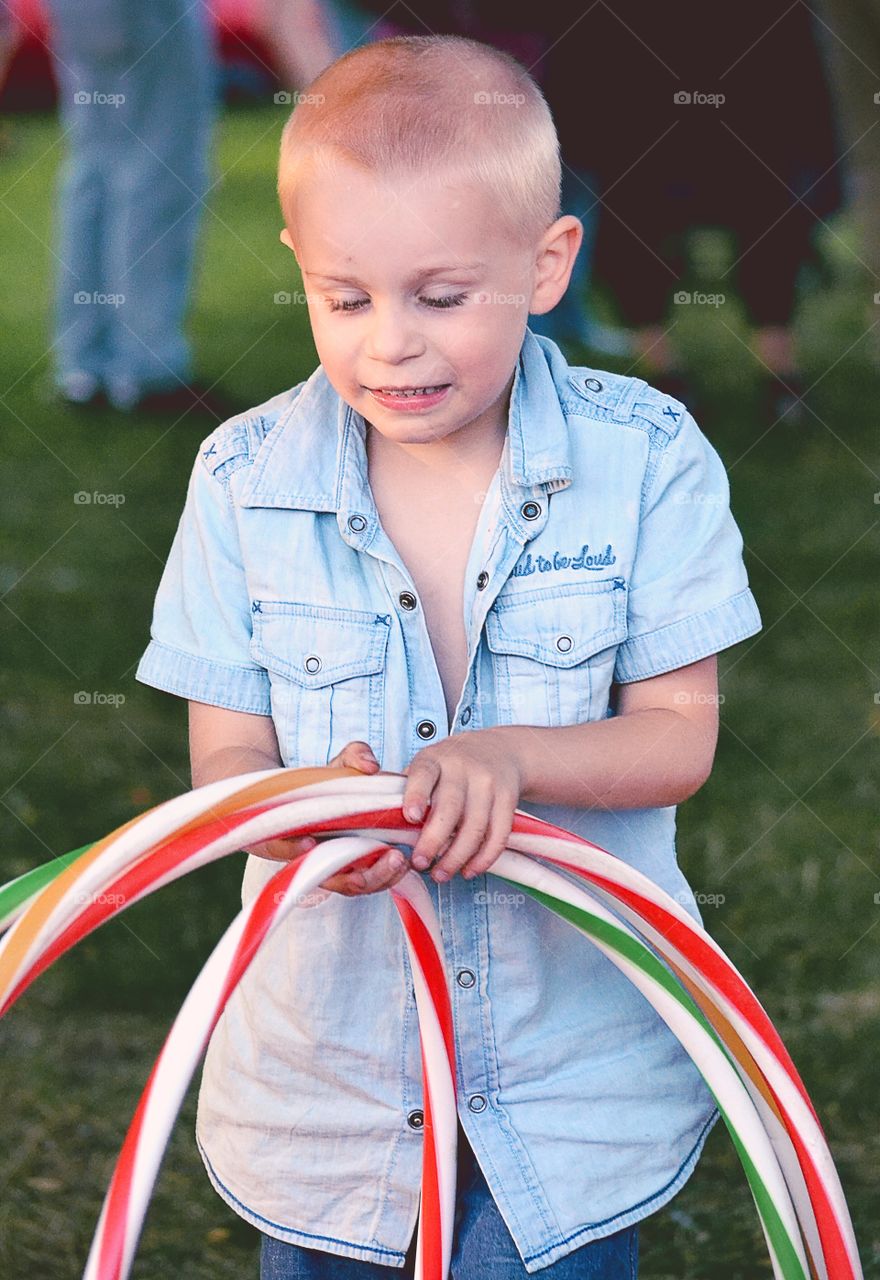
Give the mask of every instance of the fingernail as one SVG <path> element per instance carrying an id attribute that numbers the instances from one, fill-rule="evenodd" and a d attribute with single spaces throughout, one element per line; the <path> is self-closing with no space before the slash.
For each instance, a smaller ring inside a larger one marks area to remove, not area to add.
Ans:
<path id="1" fill-rule="evenodd" d="M 449 873 L 441 869 L 439 869 L 432 873 L 436 882 L 442 882 L 449 879 Z"/>
<path id="2" fill-rule="evenodd" d="M 407 820 L 411 822 L 419 822 L 423 816 L 423 809 L 418 805 L 414 805 L 410 804 L 405 807 L 404 811 L 404 815 Z"/>
<path id="3" fill-rule="evenodd" d="M 423 855 L 417 855 L 412 858 L 412 866 L 418 870 L 423 870 L 427 866 L 429 861 L 428 858 Z"/>
<path id="4" fill-rule="evenodd" d="M 313 838 L 309 837 L 303 839 L 301 847 L 307 852 L 317 846 L 317 840 Z"/>
<path id="5" fill-rule="evenodd" d="M 389 865 L 396 870 L 401 868 L 404 864 L 404 857 L 399 851 L 390 855 L 388 859 Z"/>

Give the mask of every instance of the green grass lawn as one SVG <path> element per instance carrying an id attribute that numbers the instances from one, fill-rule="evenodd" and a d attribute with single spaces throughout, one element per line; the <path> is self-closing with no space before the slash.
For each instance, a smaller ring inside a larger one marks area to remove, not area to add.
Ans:
<path id="1" fill-rule="evenodd" d="M 717 312 L 685 307 L 674 336 L 689 355 L 706 402 L 701 424 L 724 458 L 764 631 L 721 656 L 722 726 L 714 776 L 679 813 L 679 861 L 697 893 L 724 897 L 703 910 L 707 926 L 759 994 L 787 1043 L 823 1121 L 852 1210 L 867 1276 L 880 1276 L 877 1071 L 880 1009 L 877 743 L 880 724 L 878 390 L 844 219 L 819 236 L 828 279 L 803 295 L 797 326 L 815 415 L 801 428 L 756 424 L 757 365 L 747 349 L 742 311 L 733 295 Z M 15 119 L 0 186 L 4 340 L 0 348 L 0 419 L 3 435 L 0 641 L 3 655 L 0 748 L 0 880 L 89 841 L 189 786 L 185 702 L 136 683 L 133 672 L 147 641 L 153 596 L 180 512 L 195 451 L 211 423 L 190 417 L 177 424 L 101 411 L 83 416 L 48 405 L 42 393 L 48 367 L 53 187 L 59 158 L 58 129 L 52 118 Z M 76 949 L 38 982 L 0 1026 L 0 1276 L 74 1280 L 81 1272 L 112 1164 L 140 1090 L 175 1011 L 238 901 L 241 854 L 137 906 Z M 283 117 L 272 107 L 226 115 L 218 131 L 217 184 L 205 215 L 191 325 L 200 373 L 245 404 L 255 404 L 308 375 L 316 364 L 304 306 L 275 304 L 275 293 L 297 287 L 291 254 L 278 242 L 273 163 Z M 717 1126 L 695 1175 L 670 1206 L 643 1222 L 641 1274 L 648 1280 L 771 1275 L 757 1217 L 727 1131 Z M 257 1276 L 257 1237 L 211 1191 L 193 1143 L 194 1086 L 166 1157 L 134 1270 L 136 1277 L 217 1280 Z M 727 251 L 717 237 L 695 239 L 694 280 L 711 289 Z M 124 495 L 119 506 L 74 503 L 82 490 Z M 76 702 L 78 690 L 116 695 L 117 704 Z M 584 352 L 584 362 L 640 371 Z"/>

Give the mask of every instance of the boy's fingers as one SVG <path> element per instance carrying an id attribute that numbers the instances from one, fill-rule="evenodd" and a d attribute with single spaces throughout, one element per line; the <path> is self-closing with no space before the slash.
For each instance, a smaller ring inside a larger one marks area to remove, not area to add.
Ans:
<path id="1" fill-rule="evenodd" d="M 356 896 L 381 890 L 396 882 L 408 869 L 407 859 L 398 849 L 382 855 L 372 866 L 351 871 L 340 872 L 324 881 L 321 886 L 347 896 Z"/>
<path id="2" fill-rule="evenodd" d="M 300 856 L 316 846 L 317 842 L 313 837 L 295 837 L 291 838 L 274 839 L 248 848 L 244 851 L 263 858 L 285 862 Z"/>
<path id="3" fill-rule="evenodd" d="M 430 817 L 421 832 L 413 849 L 413 866 L 418 870 L 422 870 L 434 857 L 438 855 L 446 842 L 450 839 L 466 808 L 466 788 L 461 785 L 447 784 L 432 805 Z"/>
<path id="4" fill-rule="evenodd" d="M 403 816 L 410 822 L 419 822 L 424 818 L 440 773 L 440 766 L 428 756 L 422 760 L 415 759 L 406 770 L 407 782 L 402 800 Z"/>
<path id="5" fill-rule="evenodd" d="M 372 771 L 373 767 L 378 768 L 379 764 L 369 744 L 358 739 L 345 745 L 339 753 L 330 761 L 330 765 L 357 768 L 363 771 Z"/>
<path id="6" fill-rule="evenodd" d="M 501 800 L 495 800 L 490 827 L 480 851 L 467 863 L 462 872 L 463 878 L 469 879 L 488 871 L 507 846 L 513 823 L 513 816 L 515 809 L 515 801 L 509 804 Z"/>
<path id="7" fill-rule="evenodd" d="M 461 867 L 480 851 L 488 838 L 491 819 L 491 803 L 484 802 L 475 806 L 471 801 L 472 792 L 468 794 L 469 807 L 453 842 L 437 861 L 431 871 L 432 877 L 442 879 L 450 878 L 459 871 Z"/>

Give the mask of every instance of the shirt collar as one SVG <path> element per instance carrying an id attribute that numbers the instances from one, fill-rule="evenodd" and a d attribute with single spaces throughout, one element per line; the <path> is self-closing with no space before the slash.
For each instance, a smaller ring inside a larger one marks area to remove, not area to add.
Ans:
<path id="1" fill-rule="evenodd" d="M 368 486 L 364 419 L 337 395 L 320 364 L 262 443 L 237 498 L 242 507 L 277 507 L 339 512 L 366 511 Z M 568 367 L 557 345 L 526 328 L 511 387 L 507 438 L 501 462 L 507 486 L 552 493 L 571 484 L 572 469 L 567 428 L 559 391 L 567 385 Z"/>

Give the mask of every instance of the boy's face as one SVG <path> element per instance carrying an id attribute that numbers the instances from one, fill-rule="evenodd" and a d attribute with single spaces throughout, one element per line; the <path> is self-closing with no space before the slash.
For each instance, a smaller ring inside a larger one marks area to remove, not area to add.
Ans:
<path id="1" fill-rule="evenodd" d="M 280 237 L 294 252 L 302 272 L 314 341 L 325 373 L 338 394 L 383 436 L 401 445 L 432 444 L 461 432 L 458 443 L 500 438 L 506 430 L 509 394 L 529 312 L 549 310 L 563 293 L 580 241 L 580 224 L 571 217 L 562 240 L 575 247 L 565 271 L 559 254 L 541 257 L 538 246 L 524 246 L 503 235 L 488 196 L 480 190 L 430 177 L 376 176 L 339 159 L 326 177 L 310 179 L 298 195 L 295 244 L 285 229 Z M 540 261 L 564 281 L 547 305 Z M 401 388 L 441 388 L 430 395 L 406 397 L 392 393 Z"/>

